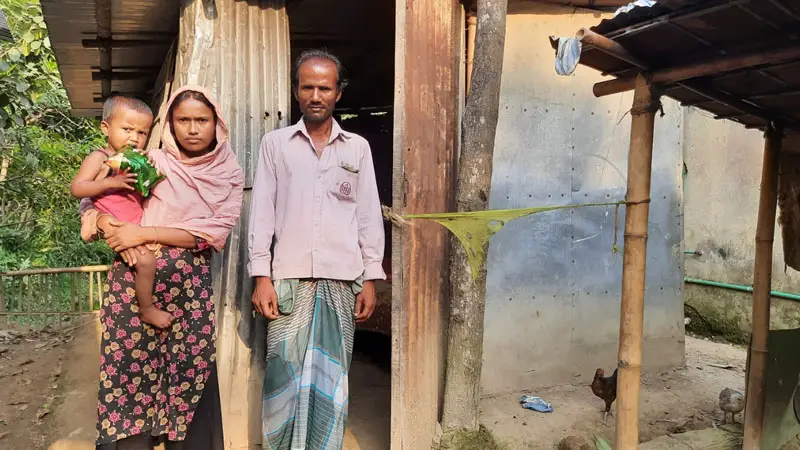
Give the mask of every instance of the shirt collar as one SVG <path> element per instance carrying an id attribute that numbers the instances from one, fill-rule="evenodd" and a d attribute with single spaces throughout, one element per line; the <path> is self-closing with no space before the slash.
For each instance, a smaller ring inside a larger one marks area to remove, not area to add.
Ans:
<path id="1" fill-rule="evenodd" d="M 351 137 L 351 133 L 344 131 L 336 120 L 332 118 L 332 126 L 331 133 L 328 144 L 332 143 L 335 139 L 341 138 L 348 141 Z M 291 135 L 295 136 L 299 133 L 306 137 L 310 141 L 312 141 L 310 134 L 309 134 L 304 121 L 302 117 L 293 127 Z"/>

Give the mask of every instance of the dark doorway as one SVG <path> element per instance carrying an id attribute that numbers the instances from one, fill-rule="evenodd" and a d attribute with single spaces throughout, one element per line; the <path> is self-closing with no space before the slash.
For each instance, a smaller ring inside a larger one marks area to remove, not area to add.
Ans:
<path id="1" fill-rule="evenodd" d="M 345 130 L 362 136 L 370 142 L 381 204 L 392 207 L 393 109 L 394 96 L 395 2 L 380 0 L 287 0 L 292 62 L 303 50 L 315 48 L 327 49 L 339 57 L 347 72 L 349 82 L 335 113 L 335 118 Z M 378 284 L 378 303 L 374 317 L 357 331 L 350 375 L 350 407 L 347 433 L 345 439 L 345 450 L 384 450 L 389 448 L 391 407 L 391 279 Z M 387 275 L 391 275 L 391 225 L 385 221 L 386 243 L 383 265 Z M 293 99 L 291 118 L 293 123 L 300 120 L 299 108 Z"/>

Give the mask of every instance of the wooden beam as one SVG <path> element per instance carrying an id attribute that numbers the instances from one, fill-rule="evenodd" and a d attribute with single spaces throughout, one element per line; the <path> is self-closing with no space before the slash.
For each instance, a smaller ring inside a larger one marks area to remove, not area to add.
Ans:
<path id="1" fill-rule="evenodd" d="M 157 76 L 157 72 L 153 71 L 134 71 L 118 72 L 102 70 L 92 72 L 92 81 L 120 80 L 121 81 L 154 78 Z M 109 94 L 103 92 L 103 97 L 108 97 Z"/>
<path id="2" fill-rule="evenodd" d="M 675 84 L 679 86 L 704 97 L 712 102 L 719 103 L 746 115 L 750 115 L 770 121 L 769 113 L 758 106 L 741 100 L 716 89 L 711 84 L 698 81 L 682 81 Z M 649 70 L 646 63 L 629 52 L 620 44 L 608 38 L 598 34 L 586 28 L 581 28 L 575 36 L 583 43 L 645 71 Z M 698 105 L 709 102 L 704 101 L 700 102 L 692 102 Z"/>
<path id="3" fill-rule="evenodd" d="M 650 74 L 651 82 L 655 84 L 669 84 L 694 78 L 714 75 L 743 68 L 782 62 L 800 57 L 800 46 L 794 45 L 789 47 L 755 52 L 742 55 L 727 56 L 698 63 L 657 70 Z M 596 97 L 601 97 L 632 90 L 635 84 L 635 78 L 618 78 L 618 79 L 601 82 L 594 85 L 593 91 Z"/>
<path id="4" fill-rule="evenodd" d="M 95 0 L 95 9 L 97 32 L 98 39 L 111 39 L 111 17 L 112 13 L 111 0 Z M 100 53 L 99 58 L 101 70 L 111 70 L 112 64 L 112 52 L 110 47 L 106 46 L 98 47 Z M 110 78 L 101 80 L 101 92 L 103 97 L 109 97 L 112 87 Z"/>
<path id="5" fill-rule="evenodd" d="M 639 434 L 639 402 L 641 375 L 646 255 L 652 162 L 652 154 L 655 114 L 659 105 L 659 99 L 652 86 L 643 75 L 638 75 L 631 112 L 632 117 L 628 169 L 627 205 L 625 223 L 618 365 L 618 389 L 615 449 L 637 449 Z"/>
<path id="6" fill-rule="evenodd" d="M 792 87 L 792 88 L 754 95 L 748 96 L 749 99 L 763 99 L 782 96 L 791 96 L 800 95 L 800 88 Z"/>
<path id="7" fill-rule="evenodd" d="M 106 38 L 98 36 L 96 39 L 85 39 L 81 40 L 83 48 L 129 48 L 155 46 L 166 46 L 171 44 L 171 40 L 167 39 L 120 39 Z"/>
<path id="8" fill-rule="evenodd" d="M 743 450 L 758 450 L 761 446 L 765 406 L 765 375 L 768 352 L 767 348 L 770 320 L 770 296 L 773 258 L 773 249 L 777 203 L 779 157 L 783 135 L 782 130 L 770 127 L 765 134 L 765 143 L 756 233 L 756 252 L 754 266 L 754 284 L 752 314 L 752 335 L 749 353 L 750 364 L 747 379 L 744 438 Z"/>

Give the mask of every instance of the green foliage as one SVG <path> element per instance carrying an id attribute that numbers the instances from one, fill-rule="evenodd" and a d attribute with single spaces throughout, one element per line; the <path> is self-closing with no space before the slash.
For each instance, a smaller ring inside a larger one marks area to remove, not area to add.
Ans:
<path id="1" fill-rule="evenodd" d="M 78 201 L 70 195 L 69 185 L 82 160 L 90 151 L 104 145 L 96 120 L 69 117 L 67 96 L 60 79 L 39 3 L 22 0 L 0 0 L 0 7 L 6 14 L 16 41 L 0 43 L 0 271 L 15 270 L 33 267 L 63 267 L 110 262 L 111 252 L 102 243 L 86 244 L 80 240 L 80 220 L 77 213 Z"/>

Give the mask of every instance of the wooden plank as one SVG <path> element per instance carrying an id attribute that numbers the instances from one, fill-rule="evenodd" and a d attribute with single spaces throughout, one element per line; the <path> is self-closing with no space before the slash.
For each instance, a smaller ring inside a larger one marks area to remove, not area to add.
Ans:
<path id="1" fill-rule="evenodd" d="M 111 0 L 95 0 L 95 12 L 97 28 L 97 38 L 104 39 L 110 40 L 112 35 L 111 24 L 112 11 Z M 98 46 L 99 52 L 99 60 L 101 70 L 110 71 L 112 67 L 112 48 L 108 45 Z M 101 95 L 104 100 L 111 94 L 112 80 L 110 77 L 93 81 L 101 81 Z"/>
<path id="2" fill-rule="evenodd" d="M 454 171 L 458 129 L 459 67 L 463 27 L 459 2 L 452 0 L 401 0 L 396 3 L 395 93 L 393 208 L 400 213 L 425 213 L 451 211 L 454 205 Z M 449 237 L 443 228 L 433 223 L 417 222 L 393 231 L 392 276 L 392 449 L 429 449 L 436 437 L 443 390 L 446 322 L 449 305 L 447 300 L 449 259 L 448 254 Z"/>

